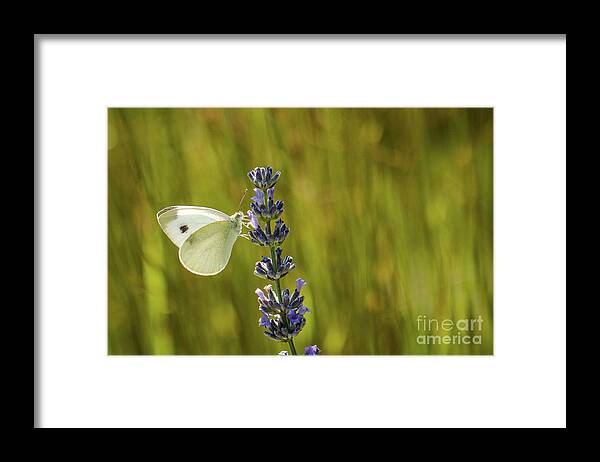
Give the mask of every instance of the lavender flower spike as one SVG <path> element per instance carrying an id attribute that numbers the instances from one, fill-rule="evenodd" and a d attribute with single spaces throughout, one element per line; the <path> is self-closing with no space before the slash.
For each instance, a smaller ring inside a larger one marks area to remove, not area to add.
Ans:
<path id="1" fill-rule="evenodd" d="M 264 255 L 255 265 L 254 274 L 259 277 L 273 281 L 275 285 L 266 285 L 263 290 L 255 289 L 260 313 L 259 326 L 264 328 L 263 334 L 274 341 L 288 343 L 292 355 L 297 355 L 294 339 L 302 330 L 307 321 L 305 315 L 311 311 L 303 304 L 304 300 L 301 290 L 306 283 L 302 278 L 298 278 L 293 293 L 287 288 L 282 289 L 280 280 L 296 267 L 291 256 L 282 257 L 283 251 L 281 245 L 291 231 L 280 217 L 284 210 L 283 200 L 275 200 L 275 185 L 281 174 L 278 170 L 274 175 L 272 167 L 257 167 L 248 173 L 249 178 L 255 186 L 254 195 L 251 199 L 250 208 L 247 213 L 251 229 L 248 233 L 251 242 L 270 249 L 270 257 Z M 314 345 L 305 348 L 305 355 L 318 355 L 321 349 Z M 287 350 L 283 350 L 278 355 L 288 355 Z"/>

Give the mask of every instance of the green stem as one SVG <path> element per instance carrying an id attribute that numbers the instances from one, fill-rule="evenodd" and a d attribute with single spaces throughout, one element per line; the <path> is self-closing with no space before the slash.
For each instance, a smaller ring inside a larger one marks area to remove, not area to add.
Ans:
<path id="1" fill-rule="evenodd" d="M 294 343 L 293 339 L 290 339 L 288 342 L 292 355 L 297 355 L 297 354 Z"/>

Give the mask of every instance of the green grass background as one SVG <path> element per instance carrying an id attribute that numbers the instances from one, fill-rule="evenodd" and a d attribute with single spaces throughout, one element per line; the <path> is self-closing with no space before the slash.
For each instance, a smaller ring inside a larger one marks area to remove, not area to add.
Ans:
<path id="1" fill-rule="evenodd" d="M 167 205 L 200 205 L 234 213 L 245 188 L 252 188 L 245 174 L 254 167 L 268 165 L 283 172 L 275 196 L 285 201 L 284 220 L 292 230 L 283 245 L 284 253 L 293 256 L 298 267 L 283 280 L 283 286 L 292 287 L 297 276 L 307 280 L 305 304 L 311 308 L 306 327 L 296 339 L 297 349 L 317 343 L 326 355 L 421 354 L 492 354 L 493 348 L 493 112 L 489 108 L 455 109 L 108 109 L 108 266 L 108 352 L 120 355 L 275 354 L 288 346 L 266 339 L 258 325 L 259 314 L 254 291 L 266 283 L 253 275 L 253 266 L 265 250 L 239 238 L 227 268 L 217 276 L 201 277 L 187 272 L 178 262 L 177 249 L 157 226 L 156 212 Z M 418 345 L 417 315 L 454 320 L 483 316 L 482 345 Z M 249 193 L 241 208 L 248 210 Z"/>

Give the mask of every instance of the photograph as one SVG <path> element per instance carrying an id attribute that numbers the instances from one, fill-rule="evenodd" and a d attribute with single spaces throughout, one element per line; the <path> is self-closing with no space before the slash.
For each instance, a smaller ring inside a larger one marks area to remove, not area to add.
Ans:
<path id="1" fill-rule="evenodd" d="M 109 107 L 107 111 L 108 183 L 108 318 L 107 349 L 108 355 L 269 355 L 292 356 L 359 355 L 494 355 L 493 177 L 494 115 L 493 107 L 375 107 L 347 108 L 325 107 L 160 107 Z"/>

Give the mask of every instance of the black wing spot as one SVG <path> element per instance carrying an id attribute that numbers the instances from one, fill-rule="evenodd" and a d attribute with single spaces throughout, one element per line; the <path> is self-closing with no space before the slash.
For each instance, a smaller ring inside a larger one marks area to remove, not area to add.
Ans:
<path id="1" fill-rule="evenodd" d="M 188 231 L 189 228 L 188 225 L 183 225 L 179 228 L 182 234 Z"/>

